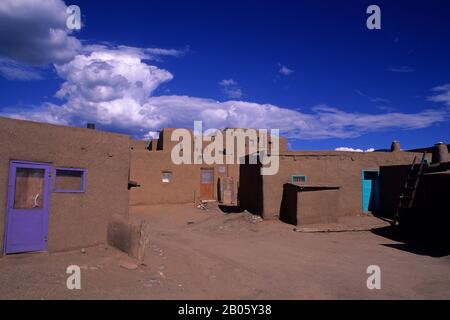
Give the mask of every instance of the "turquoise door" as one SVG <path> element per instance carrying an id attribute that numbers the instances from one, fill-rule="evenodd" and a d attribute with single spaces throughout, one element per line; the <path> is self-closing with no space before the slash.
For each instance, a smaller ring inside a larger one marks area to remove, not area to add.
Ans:
<path id="1" fill-rule="evenodd" d="M 362 200 L 363 212 L 375 212 L 379 210 L 379 171 L 362 171 Z"/>

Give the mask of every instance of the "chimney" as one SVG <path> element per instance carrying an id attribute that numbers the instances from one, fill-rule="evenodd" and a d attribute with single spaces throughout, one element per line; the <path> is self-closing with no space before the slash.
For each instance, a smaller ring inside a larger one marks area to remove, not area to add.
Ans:
<path id="1" fill-rule="evenodd" d="M 394 140 L 391 145 L 391 152 L 396 152 L 401 151 L 400 146 L 400 142 L 396 140 Z"/>
<path id="2" fill-rule="evenodd" d="M 450 161 L 450 157 L 448 152 L 448 148 L 446 144 L 442 142 L 439 142 L 434 145 L 434 148 L 432 156 L 432 163 L 441 163 L 448 162 Z"/>
<path id="3" fill-rule="evenodd" d="M 95 130 L 95 123 L 87 123 L 87 128 L 90 129 Z"/>

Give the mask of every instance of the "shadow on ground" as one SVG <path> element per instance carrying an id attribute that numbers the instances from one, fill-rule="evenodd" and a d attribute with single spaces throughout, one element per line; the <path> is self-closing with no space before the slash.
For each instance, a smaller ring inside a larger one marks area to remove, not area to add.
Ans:
<path id="1" fill-rule="evenodd" d="M 234 206 L 220 205 L 218 206 L 220 210 L 220 211 L 226 214 L 237 213 L 241 213 L 245 211 L 244 209 L 239 206 Z"/>
<path id="2" fill-rule="evenodd" d="M 389 247 L 419 255 L 423 255 L 433 257 L 444 257 L 450 255 L 450 240 L 447 234 L 428 232 L 417 230 L 413 231 L 408 229 L 397 227 L 389 226 L 387 227 L 372 230 L 372 233 L 385 238 L 402 243 L 388 244 L 383 244 L 383 246 Z"/>

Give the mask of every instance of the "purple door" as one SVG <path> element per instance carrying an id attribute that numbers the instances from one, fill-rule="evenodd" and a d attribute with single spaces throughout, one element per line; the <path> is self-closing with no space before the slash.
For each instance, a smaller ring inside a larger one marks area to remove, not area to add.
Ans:
<path id="1" fill-rule="evenodd" d="M 10 168 L 8 191 L 7 216 L 5 243 L 5 254 L 13 253 L 39 251 L 45 251 L 47 247 L 49 196 L 50 165 L 46 164 L 11 161 Z"/>

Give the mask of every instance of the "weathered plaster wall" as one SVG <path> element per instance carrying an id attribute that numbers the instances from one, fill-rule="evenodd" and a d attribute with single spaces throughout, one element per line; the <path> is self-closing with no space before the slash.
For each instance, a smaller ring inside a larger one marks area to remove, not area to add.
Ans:
<path id="1" fill-rule="evenodd" d="M 7 196 L 7 188 L 9 172 L 9 164 L 11 160 L 16 160 L 49 163 L 54 167 L 71 167 L 87 169 L 85 193 L 52 193 L 54 176 L 51 179 L 48 244 L 48 251 L 57 251 L 97 244 L 106 242 L 107 225 L 110 218 L 113 214 L 118 214 L 128 218 L 129 193 L 127 189 L 130 163 L 130 141 L 128 136 L 102 132 L 88 129 L 60 126 L 24 121 L 0 118 L 0 245 L 3 253 L 4 230 L 6 218 Z"/>

